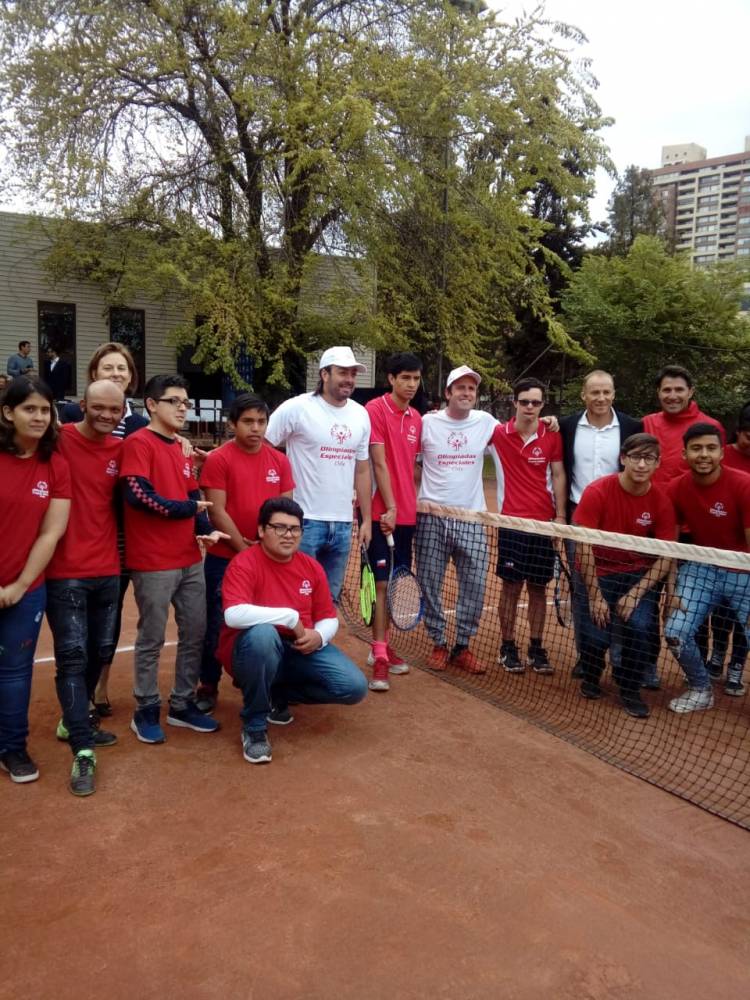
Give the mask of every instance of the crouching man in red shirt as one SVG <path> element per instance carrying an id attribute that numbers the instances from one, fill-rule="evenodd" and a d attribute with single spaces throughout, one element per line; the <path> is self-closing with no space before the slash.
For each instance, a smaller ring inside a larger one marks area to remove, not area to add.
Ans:
<path id="1" fill-rule="evenodd" d="M 216 656 L 241 690 L 244 700 L 242 741 L 244 758 L 251 763 L 271 762 L 272 752 L 267 733 L 267 724 L 273 707 L 273 722 L 285 724 L 293 720 L 288 711 L 288 703 L 320 704 L 325 703 L 354 704 L 364 699 L 368 684 L 362 672 L 341 650 L 329 644 L 339 627 L 325 572 L 316 560 L 298 551 L 302 535 L 303 509 L 288 497 L 274 497 L 263 502 L 258 515 L 259 544 L 244 550 L 230 562 L 222 586 L 224 620 Z"/>

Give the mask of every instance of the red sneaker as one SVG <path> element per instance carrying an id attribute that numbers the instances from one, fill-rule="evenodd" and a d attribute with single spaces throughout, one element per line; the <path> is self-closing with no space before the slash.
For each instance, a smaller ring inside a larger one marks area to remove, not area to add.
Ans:
<path id="1" fill-rule="evenodd" d="M 409 665 L 401 658 L 397 655 L 389 644 L 387 647 L 387 656 L 390 674 L 401 675 L 408 673 L 410 669 Z"/>
<path id="2" fill-rule="evenodd" d="M 465 648 L 460 651 L 456 656 L 452 657 L 450 663 L 472 674 L 481 674 L 485 673 L 487 669 L 486 665 L 479 661 L 469 649 Z"/>
<path id="3" fill-rule="evenodd" d="M 389 668 L 387 660 L 383 658 L 379 658 L 375 660 L 373 667 L 373 675 L 372 679 L 369 683 L 369 689 L 373 691 L 389 691 L 389 685 L 388 676 Z"/>
<path id="4" fill-rule="evenodd" d="M 449 654 L 447 646 L 435 645 L 428 659 L 428 668 L 435 671 L 443 671 L 447 669 Z"/>

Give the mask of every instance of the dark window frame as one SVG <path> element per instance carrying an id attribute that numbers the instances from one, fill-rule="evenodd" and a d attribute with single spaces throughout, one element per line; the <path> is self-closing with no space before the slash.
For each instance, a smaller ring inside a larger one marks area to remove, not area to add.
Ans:
<path id="1" fill-rule="evenodd" d="M 108 312 L 108 319 L 110 335 L 110 340 L 114 343 L 122 343 L 129 348 L 133 356 L 138 376 L 138 387 L 134 395 L 141 397 L 146 381 L 146 346 L 147 342 L 146 327 L 146 313 L 145 309 L 123 306 L 110 306 Z M 140 334 L 142 338 L 142 347 L 134 349 L 133 344 L 129 339 L 123 339 L 121 333 L 116 328 L 116 313 L 129 314 L 133 317 L 139 317 L 141 327 Z"/>
<path id="2" fill-rule="evenodd" d="M 49 340 L 44 326 L 43 317 L 44 312 L 64 314 L 72 314 L 72 347 L 60 351 L 60 343 L 56 344 L 60 357 L 70 363 L 70 382 L 65 394 L 76 398 L 77 394 L 77 308 L 75 303 L 46 300 L 37 300 L 36 304 L 37 316 L 37 371 L 40 377 L 44 377 L 44 364 L 46 360 L 46 352 Z"/>

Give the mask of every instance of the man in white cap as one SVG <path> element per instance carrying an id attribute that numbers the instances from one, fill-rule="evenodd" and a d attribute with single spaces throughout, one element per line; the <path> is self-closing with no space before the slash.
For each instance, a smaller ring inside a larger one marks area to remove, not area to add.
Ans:
<path id="1" fill-rule="evenodd" d="M 358 537 L 367 547 L 371 536 L 371 480 L 369 460 L 370 420 L 365 408 L 350 398 L 355 387 L 357 373 L 366 371 L 366 366 L 357 361 L 350 347 L 338 346 L 325 351 L 319 361 L 319 382 L 314 392 L 301 394 L 282 403 L 271 415 L 265 437 L 275 447 L 285 446 L 295 480 L 294 499 L 304 510 L 303 533 L 300 551 L 318 560 L 324 568 L 334 602 L 338 602 L 343 583 L 351 543 L 353 515 L 352 492 L 354 487 L 362 518 Z"/>
<path id="2" fill-rule="evenodd" d="M 486 668 L 469 649 L 470 638 L 477 632 L 482 611 L 489 556 L 484 526 L 441 516 L 418 513 L 415 546 L 418 577 L 425 597 L 425 626 L 434 646 L 427 664 L 434 670 L 445 670 L 449 662 L 471 673 L 484 673 Z M 463 364 L 448 374 L 445 392 L 447 408 L 424 415 L 422 426 L 422 476 L 418 500 L 481 511 L 486 510 L 483 482 L 484 455 L 498 422 L 490 413 L 475 409 L 481 376 Z M 446 617 L 442 604 L 443 580 L 450 559 L 454 562 L 458 584 L 458 595 L 455 612 L 455 639 L 450 649 L 447 642 Z"/>

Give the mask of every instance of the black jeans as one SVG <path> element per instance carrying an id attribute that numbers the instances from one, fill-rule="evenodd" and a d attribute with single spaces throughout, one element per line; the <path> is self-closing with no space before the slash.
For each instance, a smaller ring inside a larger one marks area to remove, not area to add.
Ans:
<path id="1" fill-rule="evenodd" d="M 47 615 L 53 637 L 56 663 L 56 688 L 73 753 L 93 747 L 93 735 L 89 719 L 89 702 L 93 695 L 102 667 L 113 660 L 119 588 L 119 575 L 79 579 L 47 580 Z"/>

